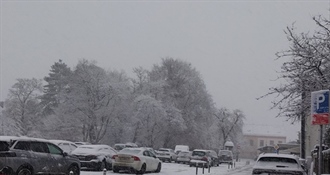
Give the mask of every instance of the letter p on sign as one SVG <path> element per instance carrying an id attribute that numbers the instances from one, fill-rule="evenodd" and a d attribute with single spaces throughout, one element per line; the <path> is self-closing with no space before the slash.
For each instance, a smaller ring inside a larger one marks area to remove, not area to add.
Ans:
<path id="1" fill-rule="evenodd" d="M 311 106 L 312 124 L 314 125 L 318 125 L 329 124 L 329 90 L 322 90 L 320 91 L 315 91 L 311 93 Z"/>

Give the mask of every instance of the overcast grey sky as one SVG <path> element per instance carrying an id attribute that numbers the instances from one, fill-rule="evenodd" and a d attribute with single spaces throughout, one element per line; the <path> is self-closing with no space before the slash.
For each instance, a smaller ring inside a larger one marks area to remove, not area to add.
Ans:
<path id="1" fill-rule="evenodd" d="M 51 66 L 61 58 L 71 68 L 77 64 L 80 59 L 96 60 L 98 65 L 106 69 L 112 69 L 123 70 L 132 78 L 132 68 L 140 66 L 149 69 L 155 64 L 160 63 L 161 58 L 168 57 L 177 58 L 191 63 L 201 74 L 208 90 L 218 107 L 226 107 L 230 109 L 241 109 L 246 115 L 246 131 L 280 135 L 287 135 L 289 140 L 296 139 L 299 125 L 289 125 L 284 118 L 275 118 L 276 110 L 269 110 L 272 98 L 268 98 L 257 101 L 256 98 L 268 92 L 268 88 L 279 85 L 280 81 L 272 81 L 277 77 L 282 61 L 275 61 L 275 53 L 288 48 L 288 42 L 283 30 L 294 22 L 298 31 L 313 31 L 316 27 L 311 17 L 318 15 L 329 17 L 329 1 L 204 1 L 72 1 L 68 0 L 56 1 L 14 1 L 0 0 L 1 29 L 0 62 L 0 102 L 7 98 L 8 89 L 15 83 L 17 78 L 42 78 L 48 75 Z"/>

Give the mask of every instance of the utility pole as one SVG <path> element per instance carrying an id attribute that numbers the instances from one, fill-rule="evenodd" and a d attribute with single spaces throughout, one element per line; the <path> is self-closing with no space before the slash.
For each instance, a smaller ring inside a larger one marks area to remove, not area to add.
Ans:
<path id="1" fill-rule="evenodd" d="M 306 118 L 305 111 L 306 107 L 305 103 L 306 95 L 304 84 L 303 82 L 302 95 L 302 102 L 301 106 L 302 104 L 301 117 L 301 125 L 300 142 L 300 157 L 304 159 L 306 158 L 306 154 L 305 152 L 306 146 L 305 142 L 306 136 L 306 132 L 305 128 L 306 124 Z"/>
<path id="2" fill-rule="evenodd" d="M 2 129 L 2 135 L 5 135 L 4 130 L 4 119 L 2 119 L 2 114 L 1 116 L 2 112 L 2 108 L 4 107 L 4 101 L 0 101 L 0 105 L 1 109 L 0 112 L 0 116 L 2 123 L 1 125 Z"/>

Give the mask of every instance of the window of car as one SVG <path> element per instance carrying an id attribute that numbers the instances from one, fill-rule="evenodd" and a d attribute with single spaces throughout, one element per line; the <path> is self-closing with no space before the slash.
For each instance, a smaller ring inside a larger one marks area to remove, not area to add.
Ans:
<path id="1" fill-rule="evenodd" d="M 48 153 L 48 148 L 46 144 L 42 142 L 38 142 L 32 141 L 34 142 L 30 142 L 30 149 L 35 152 L 46 153 Z"/>
<path id="2" fill-rule="evenodd" d="M 192 156 L 205 156 L 206 154 L 206 152 L 202 151 L 193 151 Z"/>
<path id="3" fill-rule="evenodd" d="M 30 143 L 26 141 L 17 141 L 16 146 L 15 144 L 14 149 L 23 150 L 29 151 L 30 149 Z"/>
<path id="4" fill-rule="evenodd" d="M 144 151 L 143 154 L 145 156 L 151 157 L 150 156 L 148 151 Z"/>
<path id="5" fill-rule="evenodd" d="M 169 150 L 165 149 L 159 149 L 159 151 L 170 152 Z"/>
<path id="6" fill-rule="evenodd" d="M 47 143 L 48 149 L 49 149 L 49 153 L 52 154 L 62 155 L 62 150 L 60 148 L 53 144 L 49 143 Z"/>
<path id="7" fill-rule="evenodd" d="M 9 143 L 5 141 L 0 141 L 0 151 L 8 151 L 9 149 Z"/>
<path id="8" fill-rule="evenodd" d="M 283 157 L 262 157 L 257 161 L 260 162 L 276 162 L 289 163 L 293 163 L 297 164 L 298 163 L 295 159 Z"/>
<path id="9" fill-rule="evenodd" d="M 152 151 L 148 151 L 151 158 L 152 157 L 156 157 L 156 156 Z"/>

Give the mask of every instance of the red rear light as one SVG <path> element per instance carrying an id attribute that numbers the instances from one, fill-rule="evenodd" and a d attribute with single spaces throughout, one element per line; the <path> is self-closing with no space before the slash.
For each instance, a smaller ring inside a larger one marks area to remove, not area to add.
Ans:
<path id="1" fill-rule="evenodd" d="M 119 156 L 117 155 L 113 155 L 112 158 L 113 159 L 117 158 Z"/>
<path id="2" fill-rule="evenodd" d="M 135 161 L 140 161 L 140 158 L 136 156 L 132 156 L 132 157 L 134 160 Z"/>
<path id="3" fill-rule="evenodd" d="M 204 157 L 200 160 L 207 161 L 208 161 L 207 157 Z"/>

